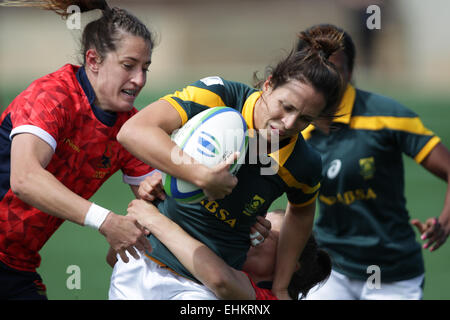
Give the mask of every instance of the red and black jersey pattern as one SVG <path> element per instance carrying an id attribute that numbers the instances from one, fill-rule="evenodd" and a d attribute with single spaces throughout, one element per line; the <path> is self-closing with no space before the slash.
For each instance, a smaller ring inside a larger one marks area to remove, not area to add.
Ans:
<path id="1" fill-rule="evenodd" d="M 83 68 L 67 64 L 57 71 L 35 81 L 11 103 L 0 118 L 0 138 L 2 145 L 0 152 L 0 260 L 14 268 L 26 271 L 33 271 L 41 264 L 38 252 L 52 234 L 62 224 L 62 220 L 48 215 L 24 203 L 11 192 L 9 182 L 10 169 L 9 167 L 11 139 L 18 133 L 32 133 L 45 141 L 54 149 L 54 155 L 46 169 L 68 188 L 84 198 L 89 199 L 108 178 L 119 169 L 124 173 L 124 181 L 148 174 L 153 169 L 131 156 L 117 141 L 116 136 L 123 123 L 138 111 L 134 109 L 126 113 L 107 113 L 94 105 L 95 95 Z"/>

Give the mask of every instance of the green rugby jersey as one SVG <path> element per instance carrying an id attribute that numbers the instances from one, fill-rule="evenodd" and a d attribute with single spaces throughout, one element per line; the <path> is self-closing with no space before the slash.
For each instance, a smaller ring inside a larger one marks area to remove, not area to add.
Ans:
<path id="1" fill-rule="evenodd" d="M 314 227 L 318 243 L 329 252 L 333 259 L 333 269 L 349 277 L 362 280 L 368 279 L 367 266 L 378 265 L 381 271 L 381 281 L 386 282 L 408 279 L 424 273 L 424 265 L 420 246 L 415 239 L 415 234 L 409 222 L 410 218 L 406 208 L 406 201 L 404 195 L 404 172 L 402 153 L 406 154 L 419 163 L 424 159 L 440 140 L 430 131 L 425 128 L 417 115 L 392 99 L 353 88 L 348 86 L 339 110 L 342 116 L 334 120 L 329 136 L 310 126 L 302 132 L 306 140 L 318 150 L 322 157 L 324 177 L 319 197 L 319 214 Z"/>
<path id="2" fill-rule="evenodd" d="M 319 154 L 306 143 L 300 134 L 280 144 L 279 150 L 269 155 L 278 165 L 278 170 L 271 175 L 262 175 L 261 170 L 265 165 L 259 161 L 250 161 L 248 151 L 246 161 L 241 166 L 237 174 L 238 182 L 232 193 L 223 199 L 214 201 L 203 200 L 200 204 L 186 204 L 180 203 L 169 197 L 158 205 L 159 210 L 178 224 L 191 235 L 208 246 L 231 266 L 237 269 L 241 269 L 250 245 L 249 235 L 251 226 L 255 224 L 257 215 L 264 216 L 272 203 L 285 192 L 291 204 L 297 206 L 304 206 L 315 201 L 320 185 L 322 168 Z M 228 106 L 240 111 L 250 131 L 254 128 L 253 113 L 256 101 L 261 96 L 261 92 L 241 83 L 227 81 L 217 77 L 209 77 L 196 82 L 179 91 L 161 98 L 170 103 L 179 113 L 183 123 L 205 109 L 218 106 Z M 191 279 L 195 279 L 170 252 L 167 248 L 154 237 L 149 236 L 153 249 L 149 256 L 180 274 Z"/>

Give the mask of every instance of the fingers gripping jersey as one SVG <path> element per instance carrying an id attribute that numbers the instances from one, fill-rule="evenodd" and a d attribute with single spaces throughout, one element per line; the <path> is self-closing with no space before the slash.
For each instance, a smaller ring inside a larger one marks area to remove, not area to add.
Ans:
<path id="1" fill-rule="evenodd" d="M 54 154 L 46 169 L 70 190 L 86 199 L 90 198 L 113 173 L 120 169 L 124 172 L 124 181 L 131 184 L 138 184 L 139 179 L 151 171 L 150 167 L 132 157 L 116 140 L 117 132 L 125 121 L 138 111 L 134 109 L 126 113 L 106 113 L 94 105 L 95 95 L 83 68 L 71 65 L 67 65 L 57 71 L 35 81 L 11 103 L 2 115 L 0 122 L 0 138 L 2 142 L 0 152 L 0 260 L 14 268 L 26 271 L 33 271 L 40 265 L 40 257 L 38 251 L 64 220 L 48 215 L 24 203 L 12 193 L 9 183 L 9 165 L 11 140 L 17 134 L 30 133 L 42 139 L 52 147 Z"/>
<path id="2" fill-rule="evenodd" d="M 265 215 L 271 204 L 285 193 L 293 205 L 303 206 L 315 201 L 320 184 L 321 174 L 321 165 L 320 156 L 307 145 L 301 136 L 296 136 L 280 145 L 280 149 L 270 154 L 271 164 L 265 164 L 252 154 L 251 148 L 247 153 L 247 157 L 237 174 L 238 182 L 232 193 L 223 199 L 212 201 L 204 200 L 199 204 L 181 204 L 169 197 L 158 205 L 159 210 L 176 222 L 191 235 L 207 245 L 231 266 L 240 270 L 245 260 L 250 244 L 249 238 L 250 228 L 255 222 L 258 215 Z M 253 116 L 256 101 L 261 97 L 261 92 L 240 83 L 228 81 L 218 77 L 209 77 L 196 82 L 180 91 L 162 98 L 173 106 L 179 113 L 183 124 L 198 113 L 210 107 L 223 106 L 231 107 L 241 112 L 250 130 L 254 129 Z M 151 256 L 173 269 L 178 273 L 192 279 L 193 277 L 179 262 L 161 242 L 151 236 L 153 250 Z M 249 145 L 255 142 L 255 137 L 250 139 Z M 272 169 L 270 174 L 261 169 Z"/>

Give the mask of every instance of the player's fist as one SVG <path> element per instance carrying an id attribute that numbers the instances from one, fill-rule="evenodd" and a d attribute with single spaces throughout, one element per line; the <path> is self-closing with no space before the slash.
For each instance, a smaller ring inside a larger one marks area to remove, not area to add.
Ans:
<path id="1" fill-rule="evenodd" d="M 139 198 L 152 202 L 158 199 L 163 200 L 167 198 L 162 185 L 162 174 L 158 171 L 155 170 L 153 174 L 145 178 L 145 180 L 141 182 L 139 186 L 138 193 Z"/>
<path id="2" fill-rule="evenodd" d="M 225 161 L 210 169 L 207 174 L 202 177 L 202 184 L 198 186 L 201 187 L 209 200 L 221 199 L 230 194 L 238 182 L 238 179 L 230 173 L 230 166 L 237 160 L 239 156 L 239 151 L 229 156 Z"/>

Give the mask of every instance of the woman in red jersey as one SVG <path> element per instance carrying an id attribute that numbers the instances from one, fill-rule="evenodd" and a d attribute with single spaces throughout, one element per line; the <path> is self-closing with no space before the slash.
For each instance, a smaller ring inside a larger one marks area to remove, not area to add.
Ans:
<path id="1" fill-rule="evenodd" d="M 139 250 L 149 249 L 143 229 L 134 218 L 116 214 L 87 200 L 117 170 L 122 170 L 124 179 L 136 194 L 139 182 L 152 171 L 151 167 L 137 160 L 117 142 L 116 135 L 123 123 L 138 111 L 132 106 L 137 96 L 145 84 L 155 38 L 144 24 L 126 10 L 111 7 L 104 1 L 9 1 L 15 5 L 34 6 L 53 11 L 67 17 L 66 8 L 71 5 L 78 5 L 81 12 L 97 9 L 102 11 L 101 17 L 87 24 L 82 35 L 82 45 L 83 61 L 82 66 L 67 64 L 60 69 L 35 81 L 12 101 L 0 117 L 0 137 L 1 141 L 0 160 L 0 299 L 46 299 L 45 287 L 36 271 L 40 264 L 39 251 L 64 220 L 93 227 L 101 232 L 115 251 L 127 262 L 126 250 L 133 256 L 138 257 L 133 246 Z"/>

